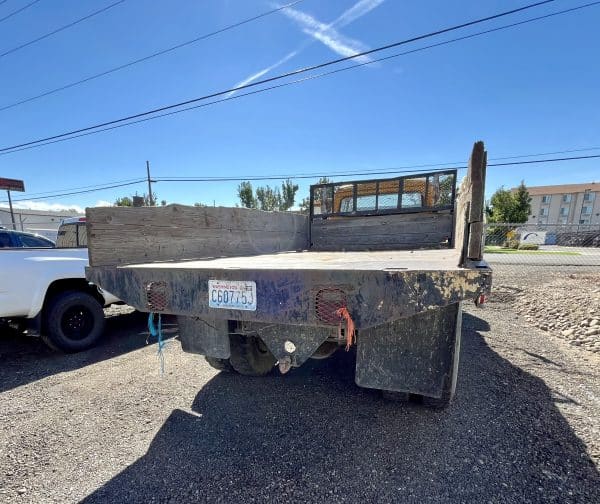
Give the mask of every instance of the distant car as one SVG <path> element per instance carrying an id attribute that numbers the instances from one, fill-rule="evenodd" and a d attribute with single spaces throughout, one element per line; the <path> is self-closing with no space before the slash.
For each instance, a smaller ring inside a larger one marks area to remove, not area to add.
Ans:
<path id="1" fill-rule="evenodd" d="M 55 243 L 47 238 L 37 234 L 25 232 L 9 230 L 7 229 L 0 229 L 0 248 L 55 248 Z"/>
<path id="2" fill-rule="evenodd" d="M 57 236 L 56 245 L 57 248 L 87 248 L 86 217 L 75 217 L 63 219 L 59 227 Z"/>

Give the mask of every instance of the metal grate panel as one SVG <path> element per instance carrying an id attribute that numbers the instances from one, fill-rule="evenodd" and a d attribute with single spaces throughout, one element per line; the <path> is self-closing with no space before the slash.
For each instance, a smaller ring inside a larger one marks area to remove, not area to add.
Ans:
<path id="1" fill-rule="evenodd" d="M 147 283 L 145 288 L 147 305 L 148 309 L 153 312 L 162 312 L 167 308 L 168 302 L 168 287 L 166 282 L 162 281 L 153 281 Z"/>
<path id="2" fill-rule="evenodd" d="M 338 325 L 342 318 L 335 312 L 339 309 L 346 306 L 346 294 L 342 290 L 335 288 L 327 288 L 318 291 L 315 297 L 315 307 L 316 317 L 322 322 L 333 325 Z"/>

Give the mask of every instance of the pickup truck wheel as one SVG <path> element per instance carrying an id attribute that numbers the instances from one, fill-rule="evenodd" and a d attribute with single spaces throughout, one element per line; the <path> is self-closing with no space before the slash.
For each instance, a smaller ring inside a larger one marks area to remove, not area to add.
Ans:
<path id="1" fill-rule="evenodd" d="M 234 372 L 234 370 L 229 360 L 230 359 L 225 359 L 206 356 L 205 355 L 205 359 L 210 366 L 220 371 L 230 372 Z"/>
<path id="2" fill-rule="evenodd" d="M 272 370 L 276 362 L 275 357 L 258 337 L 248 336 L 243 336 L 235 334 L 230 335 L 231 356 L 229 360 L 234 370 L 243 375 L 250 376 L 265 376 Z"/>
<path id="3" fill-rule="evenodd" d="M 94 346 L 103 334 L 105 323 L 103 308 L 97 299 L 90 294 L 79 291 L 68 291 L 58 294 L 49 301 L 44 314 L 44 324 L 41 336 L 45 343 L 54 349 L 69 353 L 81 351 Z"/>

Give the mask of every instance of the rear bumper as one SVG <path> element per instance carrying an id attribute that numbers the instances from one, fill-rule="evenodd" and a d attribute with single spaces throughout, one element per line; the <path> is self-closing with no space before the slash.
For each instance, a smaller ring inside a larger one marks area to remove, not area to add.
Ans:
<path id="1" fill-rule="evenodd" d="M 348 309 L 358 330 L 374 327 L 429 310 L 476 298 L 480 295 L 489 293 L 491 286 L 491 271 L 483 261 L 464 268 L 449 270 L 406 271 L 312 270 L 221 270 L 216 275 L 219 280 L 256 282 L 257 311 L 234 310 L 209 307 L 208 280 L 216 277 L 201 270 L 171 269 L 150 270 L 146 268 L 87 267 L 87 279 L 113 293 L 125 302 L 140 311 L 153 311 L 148 304 L 148 290 L 152 284 L 161 283 L 164 287 L 165 304 L 162 313 L 222 320 L 234 320 L 280 324 L 323 326 L 337 325 L 339 319 L 329 320 L 319 308 L 320 292 L 333 290 L 339 293 L 339 303 Z"/>

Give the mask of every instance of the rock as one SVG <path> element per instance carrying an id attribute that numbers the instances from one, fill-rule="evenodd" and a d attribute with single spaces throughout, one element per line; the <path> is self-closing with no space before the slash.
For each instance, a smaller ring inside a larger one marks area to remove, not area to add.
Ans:
<path id="1" fill-rule="evenodd" d="M 574 329 L 567 329 L 562 331 L 563 336 L 567 336 L 566 337 L 573 335 L 575 331 Z"/>

